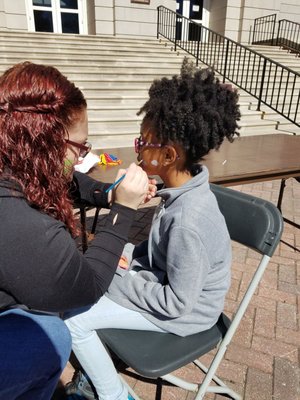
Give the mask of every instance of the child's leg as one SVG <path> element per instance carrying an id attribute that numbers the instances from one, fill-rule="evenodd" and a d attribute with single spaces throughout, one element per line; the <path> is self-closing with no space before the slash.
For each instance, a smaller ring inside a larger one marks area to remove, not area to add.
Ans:
<path id="1" fill-rule="evenodd" d="M 71 338 L 68 330 L 63 321 L 57 317 L 53 316 L 27 312 L 19 309 L 14 309 L 0 313 L 0 320 L 0 399 L 41 400 L 50 399 L 54 391 L 61 373 L 69 357 L 71 349 Z"/>
<path id="2" fill-rule="evenodd" d="M 95 331 L 95 329 L 113 328 L 145 330 L 162 332 L 162 330 L 150 322 L 139 313 L 123 307 L 103 296 L 96 304 L 87 311 L 70 318 L 65 321 L 71 332 L 74 353 L 84 369 L 91 379 L 101 400 L 123 400 L 127 399 L 127 390 L 123 385 L 120 380 L 110 357 Z"/>

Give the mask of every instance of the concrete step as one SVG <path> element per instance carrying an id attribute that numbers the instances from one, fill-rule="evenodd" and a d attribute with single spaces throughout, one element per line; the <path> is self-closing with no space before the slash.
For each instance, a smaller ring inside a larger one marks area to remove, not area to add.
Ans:
<path id="1" fill-rule="evenodd" d="M 296 135 L 300 135 L 300 128 L 296 126 L 296 125 L 292 123 L 287 122 L 285 123 L 280 123 L 277 127 L 277 132 L 279 133 L 292 134 Z"/>
<path id="2" fill-rule="evenodd" d="M 148 90 L 154 79 L 179 73 L 183 57 L 188 54 L 178 48 L 176 52 L 172 51 L 174 44 L 161 40 L 148 40 L 129 38 L 119 38 L 103 36 L 73 35 L 0 31 L 0 73 L 15 63 L 26 60 L 55 66 L 79 87 L 83 92 L 88 102 L 89 126 L 89 141 L 97 148 L 132 146 L 134 138 L 139 135 L 142 116 L 137 117 L 136 113 L 148 98 Z M 239 102 L 242 116 L 239 124 L 241 135 L 247 135 L 264 134 L 280 132 L 277 128 L 292 133 L 293 124 L 268 107 L 261 104 L 261 111 L 256 110 L 258 100 L 239 88 Z M 284 60 L 297 68 L 298 61 L 289 54 L 281 53 L 279 49 L 275 49 L 275 56 Z M 283 94 L 278 101 L 283 105 L 288 99 Z M 215 46 L 206 46 L 206 51 L 208 55 Z M 272 52 L 268 47 L 268 53 L 271 57 Z M 290 110 L 294 111 L 294 104 Z M 220 57 L 217 61 L 222 62 Z"/>
<path id="3" fill-rule="evenodd" d="M 123 82 L 127 82 L 133 84 L 141 82 L 150 82 L 163 76 L 171 77 L 173 74 L 172 72 L 168 73 L 163 73 L 163 71 L 159 71 L 153 70 L 143 74 L 143 71 L 128 71 L 128 73 L 119 73 L 114 70 L 112 71 L 108 71 L 105 73 L 100 72 L 96 73 L 83 71 L 80 73 L 71 72 L 66 72 L 62 71 L 70 80 L 78 83 L 83 82 L 94 83 L 98 82 L 98 84 L 102 82 L 110 83 L 111 82 L 116 83 Z M 179 72 L 174 71 L 174 74 Z"/>
<path id="4" fill-rule="evenodd" d="M 161 43 L 157 39 L 151 38 L 120 37 L 105 35 L 87 35 L 65 34 L 61 34 L 37 32 L 13 31 L 0 29 L 0 40 L 4 40 L 10 43 L 15 43 L 17 44 L 21 42 L 41 44 L 42 42 L 49 43 L 58 43 L 68 44 L 75 47 L 78 45 L 85 45 L 97 43 L 102 45 L 111 47 L 115 44 L 120 45 L 134 46 L 139 45 L 143 47 L 147 47 L 156 46 Z"/>
<path id="5" fill-rule="evenodd" d="M 105 99 L 116 98 L 125 98 L 144 97 L 148 97 L 148 91 L 149 87 L 145 88 L 144 87 L 144 86 L 137 87 L 135 88 L 131 87 L 124 89 L 120 88 L 116 91 L 110 87 L 109 88 L 105 88 L 98 86 L 100 87 L 96 89 L 94 88 L 88 88 L 84 89 L 84 93 L 87 98 L 92 100 L 97 99 L 101 99 L 101 98 Z"/>
<path id="6" fill-rule="evenodd" d="M 262 113 L 261 111 L 240 109 L 241 113 L 241 121 L 248 121 L 257 120 L 261 118 L 262 118 Z"/>
<path id="7" fill-rule="evenodd" d="M 104 109 L 99 109 L 97 110 L 93 109 L 89 109 L 88 111 L 89 121 L 91 122 L 95 121 L 104 122 L 109 122 L 111 121 L 112 123 L 136 121 L 140 121 L 142 118 L 141 116 L 137 116 L 136 113 L 139 109 L 121 109 L 117 110 L 111 109 L 108 110 Z"/>
<path id="8" fill-rule="evenodd" d="M 59 42 L 64 43 L 68 43 L 75 46 L 78 44 L 97 43 L 101 43 L 104 45 L 110 45 L 115 43 L 126 44 L 132 44 L 134 45 L 139 44 L 144 46 L 148 46 L 152 44 L 156 45 L 162 41 L 151 38 L 138 38 L 126 36 L 126 37 L 103 35 L 88 35 L 66 34 L 53 33 L 16 31 L 0 29 L 0 38 L 8 41 L 23 42 L 28 42 L 30 41 L 39 43 L 44 40 L 46 42 L 52 43 Z"/>
<path id="9" fill-rule="evenodd" d="M 109 55 L 103 56 L 99 56 L 91 54 L 83 56 L 82 54 L 76 53 L 70 57 L 66 57 L 62 54 L 52 53 L 43 54 L 43 55 L 31 53 L 30 58 L 32 60 L 51 60 L 52 64 L 54 63 L 59 68 L 69 64 L 72 60 L 74 63 L 74 67 L 79 67 L 98 66 L 99 68 L 106 67 L 121 67 L 126 66 L 131 67 L 146 67 L 151 68 L 155 67 L 164 68 L 168 66 L 180 68 L 182 61 L 182 57 L 169 57 L 165 55 L 158 57 L 154 57 L 150 55 L 147 55 L 135 57 L 121 57 L 113 58 Z M 28 58 L 28 53 L 12 54 L 10 53 L 3 56 L 0 61 L 1 65 L 8 67 L 12 64 Z"/>
<path id="10" fill-rule="evenodd" d="M 1 59 L 4 63 L 18 61 L 19 59 L 26 60 L 34 59 L 37 60 L 41 59 L 46 60 L 51 59 L 52 55 L 54 59 L 61 63 L 71 60 L 82 60 L 86 62 L 90 60 L 94 60 L 98 62 L 105 59 L 110 58 L 111 62 L 119 60 L 125 62 L 132 60 L 133 63 L 141 61 L 141 54 L 138 59 L 135 58 L 137 53 L 133 50 L 132 52 L 127 51 L 123 52 L 113 52 L 98 50 L 93 51 L 95 52 L 87 51 L 63 51 L 59 50 L 53 53 L 45 51 L 36 51 L 34 48 L 29 51 L 11 51 L 8 49 L 0 49 Z M 148 60 L 152 65 L 161 62 L 167 62 L 168 55 L 154 52 L 152 53 L 144 53 L 143 57 L 146 64 Z M 183 59 L 178 56 L 171 55 L 170 58 L 171 64 L 180 65 Z"/>
<path id="11" fill-rule="evenodd" d="M 54 51 L 53 52 L 57 51 L 61 53 L 65 52 L 66 54 L 71 53 L 77 53 L 81 52 L 86 53 L 90 53 L 91 51 L 102 54 L 108 54 L 120 52 L 121 53 L 133 53 L 137 51 L 143 54 L 143 53 L 166 54 L 166 47 L 161 46 L 157 43 L 150 46 L 145 45 L 145 46 L 139 43 L 133 43 L 131 46 L 125 43 L 119 43 L 117 42 L 110 45 L 100 44 L 100 42 L 96 42 L 93 44 L 81 44 L 83 45 L 77 44 L 70 45 L 59 42 L 55 43 L 51 43 L 44 41 L 41 43 L 32 43 L 23 41 L 16 43 L 10 43 L 3 39 L 2 44 L 0 40 L 0 50 L 4 51 L 8 49 L 13 53 L 26 51 L 26 49 L 22 48 L 21 43 L 27 43 L 27 48 L 35 49 L 36 52 L 43 53 L 48 52 Z M 175 52 L 169 52 L 176 56 Z M 43 45 L 41 48 L 41 44 Z"/>
<path id="12" fill-rule="evenodd" d="M 133 90 L 137 89 L 148 90 L 150 86 L 154 79 L 141 77 L 138 80 L 138 77 L 133 82 L 128 79 L 124 80 L 120 78 L 116 81 L 112 80 L 87 80 L 79 79 L 75 81 L 76 85 L 86 93 L 88 89 L 95 89 L 95 87 L 99 86 L 103 89 L 111 89 L 116 91 L 121 90 Z"/>
<path id="13" fill-rule="evenodd" d="M 106 97 L 92 98 L 88 98 L 88 108 L 91 110 L 95 110 L 100 109 L 104 110 L 117 109 L 125 109 L 123 108 L 132 109 L 136 109 L 140 107 L 148 98 L 145 93 L 145 96 L 135 97 L 129 98 L 131 97 Z"/>

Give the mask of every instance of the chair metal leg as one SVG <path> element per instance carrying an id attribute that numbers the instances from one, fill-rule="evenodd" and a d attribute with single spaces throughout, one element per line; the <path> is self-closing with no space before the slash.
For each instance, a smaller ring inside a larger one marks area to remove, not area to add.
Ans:
<path id="1" fill-rule="evenodd" d="M 194 383 L 189 382 L 182 379 L 171 374 L 167 374 L 162 376 L 161 377 L 161 378 L 170 383 L 185 390 L 193 392 L 197 392 L 198 388 L 198 385 Z"/>
<path id="2" fill-rule="evenodd" d="M 222 341 L 201 385 L 199 392 L 194 400 L 199 400 L 203 399 L 206 392 L 208 391 L 212 391 L 212 388 L 208 389 L 210 382 L 214 379 L 216 371 L 218 367 L 237 328 L 244 314 L 255 291 L 260 281 L 269 262 L 270 256 L 264 255 L 260 262 L 259 266 L 256 271 L 240 304 L 236 312 L 236 314 L 225 336 Z M 230 396 L 234 395 L 234 400 L 241 400 L 240 396 L 230 389 L 228 388 L 231 393 Z M 219 393 L 221 389 L 217 388 Z M 230 393 L 225 389 L 227 394 Z M 224 390 L 224 387 L 221 388 Z"/>
<path id="3" fill-rule="evenodd" d="M 195 400 L 203 399 L 206 393 L 213 393 L 226 394 L 235 400 L 242 400 L 241 396 L 233 390 L 226 385 L 222 380 L 215 375 L 212 378 L 213 381 L 217 383 L 218 386 L 210 386 L 204 385 L 204 386 L 189 382 L 170 374 L 162 376 L 163 379 L 171 383 L 176 386 L 188 391 L 192 392 L 197 393 Z M 207 373 L 208 369 L 201 363 L 197 360 L 195 360 L 194 363 L 198 367 L 204 372 Z"/>
<path id="4" fill-rule="evenodd" d="M 92 227 L 91 232 L 92 236 L 95 232 L 98 220 L 99 213 L 101 209 L 102 208 L 98 208 L 97 206 L 95 213 Z"/>
<path id="5" fill-rule="evenodd" d="M 155 400 L 161 400 L 162 398 L 162 380 L 161 378 L 157 378 L 156 392 L 155 396 Z"/>
<path id="6" fill-rule="evenodd" d="M 212 377 L 212 381 L 216 382 L 219 386 L 210 386 L 206 387 L 206 389 L 201 386 L 199 391 L 195 399 L 203 399 L 206 392 L 207 393 L 215 393 L 226 394 L 235 400 L 242 400 L 242 397 L 232 389 L 227 386 L 222 380 L 215 375 Z M 194 362 L 202 371 L 206 373 L 208 372 L 208 368 L 201 363 L 200 361 L 196 360 Z"/>
<path id="7" fill-rule="evenodd" d="M 85 207 L 80 207 L 80 216 L 81 230 L 82 248 L 83 253 L 87 250 L 88 246 L 87 234 L 86 229 L 86 211 Z"/>

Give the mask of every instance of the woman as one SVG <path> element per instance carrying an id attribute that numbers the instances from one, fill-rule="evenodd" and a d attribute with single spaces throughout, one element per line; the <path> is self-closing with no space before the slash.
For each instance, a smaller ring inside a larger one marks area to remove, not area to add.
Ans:
<path id="1" fill-rule="evenodd" d="M 137 208 L 144 199 L 149 186 L 146 173 L 134 163 L 127 170 L 125 179 L 115 188 L 113 195 L 114 201 L 104 226 L 83 256 L 78 250 L 73 239 L 77 234 L 76 222 L 74 218 L 69 188 L 78 196 L 99 206 L 108 206 L 110 200 L 104 190 L 107 186 L 78 173 L 74 177 L 74 184 L 70 185 L 73 178 L 73 165 L 90 150 L 90 146 L 86 143 L 88 132 L 86 102 L 80 90 L 56 69 L 52 67 L 25 62 L 14 66 L 5 72 L 0 79 L 0 282 L 0 397 L 7 400 L 20 399 L 50 399 L 70 354 L 71 342 L 68 330 L 58 316 L 61 312 L 95 303 L 106 291 L 113 277 Z M 117 178 L 126 171 L 120 169 Z"/>

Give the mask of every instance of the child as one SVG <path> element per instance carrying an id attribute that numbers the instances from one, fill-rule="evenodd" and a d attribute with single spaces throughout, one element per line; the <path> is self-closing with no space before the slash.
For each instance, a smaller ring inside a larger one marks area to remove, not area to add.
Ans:
<path id="1" fill-rule="evenodd" d="M 100 399 L 125 400 L 128 394 L 95 330 L 100 328 L 115 328 L 147 330 L 161 332 L 170 332 L 180 336 L 186 336 L 208 329 L 215 324 L 223 309 L 225 296 L 230 284 L 231 248 L 229 235 L 225 223 L 214 196 L 210 190 L 208 169 L 200 163 L 211 149 L 217 149 L 225 137 L 231 142 L 238 128 L 237 121 L 240 117 L 237 93 L 219 82 L 210 69 L 198 70 L 194 73 L 188 63 L 184 63 L 180 76 L 154 81 L 149 91 L 149 99 L 138 112 L 143 115 L 140 137 L 135 140 L 135 148 L 143 169 L 150 175 L 159 175 L 165 185 L 158 193 L 162 200 L 154 217 L 148 240 L 137 246 L 126 245 L 124 253 L 130 265 L 128 270 L 119 267 L 106 295 L 89 310 L 66 320 L 73 339 L 73 349 L 82 366 L 91 379 Z M 84 384 L 84 375 L 80 374 L 69 388 L 74 388 Z"/>

